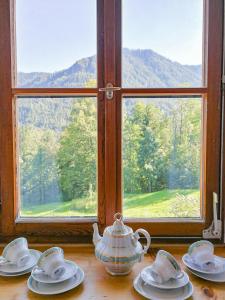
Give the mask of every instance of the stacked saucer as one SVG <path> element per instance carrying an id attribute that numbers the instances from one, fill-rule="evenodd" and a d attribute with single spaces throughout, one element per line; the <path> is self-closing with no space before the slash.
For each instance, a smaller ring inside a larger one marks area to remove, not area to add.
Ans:
<path id="1" fill-rule="evenodd" d="M 165 251 L 160 250 L 157 255 L 155 262 L 151 265 L 144 268 L 141 272 L 135 279 L 133 283 L 134 287 L 137 292 L 143 296 L 148 299 L 160 300 L 165 299 L 172 299 L 170 300 L 179 299 L 188 299 L 193 293 L 193 287 L 190 281 L 187 273 L 181 270 L 179 265 L 173 256 L 169 253 Z"/>
<path id="2" fill-rule="evenodd" d="M 35 293 L 45 295 L 51 295 L 63 293 L 72 289 L 76 287 L 82 283 L 84 279 L 84 273 L 82 269 L 78 265 L 71 261 L 64 259 L 64 255 L 62 249 L 58 247 L 53 247 L 44 252 L 39 259 L 36 267 L 34 267 L 29 278 L 27 282 L 28 288 Z"/>
<path id="3" fill-rule="evenodd" d="M 3 251 L 2 256 L 0 256 L 0 276 L 9 277 L 11 277 L 20 276 L 31 272 L 33 268 L 36 264 L 38 260 L 41 255 L 41 252 L 37 250 L 31 249 L 28 248 L 28 244 L 26 239 L 22 237 L 16 239 L 11 242 L 5 247 Z"/>
<path id="4" fill-rule="evenodd" d="M 203 240 L 194 243 L 189 247 L 188 252 L 182 258 L 183 262 L 190 272 L 199 277 L 206 280 L 214 282 L 225 282 L 225 258 L 214 255 L 214 248 L 213 244 L 208 241 Z"/>

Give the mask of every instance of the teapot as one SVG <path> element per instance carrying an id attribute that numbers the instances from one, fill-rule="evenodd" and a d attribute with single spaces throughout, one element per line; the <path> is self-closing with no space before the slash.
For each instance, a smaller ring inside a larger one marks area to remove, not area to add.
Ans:
<path id="1" fill-rule="evenodd" d="M 150 246 L 151 240 L 150 234 L 146 230 L 142 229 L 137 229 L 134 233 L 131 227 L 124 225 L 123 221 L 123 217 L 121 213 L 117 213 L 113 216 L 115 221 L 113 225 L 106 227 L 102 237 L 99 234 L 97 223 L 93 224 L 94 231 L 93 236 L 93 242 L 95 246 L 95 253 L 96 257 L 99 261 L 103 263 L 107 272 L 112 275 L 124 275 L 128 274 L 131 270 L 133 265 L 137 262 L 141 262 L 143 258 Z M 143 247 L 139 241 L 139 233 L 143 234 L 147 240 L 147 244 Z"/>

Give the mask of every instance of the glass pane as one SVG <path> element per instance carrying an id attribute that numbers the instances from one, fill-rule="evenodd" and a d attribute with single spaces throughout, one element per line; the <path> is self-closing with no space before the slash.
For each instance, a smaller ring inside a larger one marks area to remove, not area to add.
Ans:
<path id="1" fill-rule="evenodd" d="M 200 217 L 200 185 L 201 163 L 201 129 L 202 107 L 201 109 L 202 98 L 163 98 L 123 99 L 123 191 L 124 195 L 123 206 L 123 214 L 127 217 L 152 218 L 175 217 Z"/>
<path id="2" fill-rule="evenodd" d="M 37 88 L 54 87 L 66 88 L 73 87 L 77 87 L 96 86 L 96 19 L 96 0 L 84 0 L 80 1 L 68 0 L 16 0 L 16 7 L 17 65 L 17 87 L 33 87 Z"/>
<path id="3" fill-rule="evenodd" d="M 18 147 L 19 155 L 18 159 L 19 171 L 19 177 L 20 215 L 24 217 L 33 217 L 76 216 L 80 217 L 91 216 L 96 216 L 97 212 L 97 186 L 96 182 L 97 156 L 97 123 L 96 98 L 20 98 L 17 98 L 17 126 L 19 142 Z"/>
<path id="4" fill-rule="evenodd" d="M 123 0 L 123 45 L 122 64 L 123 70 L 122 79 L 124 87 L 160 88 L 171 87 L 185 87 L 202 86 L 202 73 L 203 17 L 203 0 Z"/>

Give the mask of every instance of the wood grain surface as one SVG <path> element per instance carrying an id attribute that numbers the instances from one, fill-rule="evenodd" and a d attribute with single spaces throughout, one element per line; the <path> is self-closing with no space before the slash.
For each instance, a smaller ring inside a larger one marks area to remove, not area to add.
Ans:
<path id="1" fill-rule="evenodd" d="M 109 275 L 105 272 L 104 268 L 96 259 L 94 255 L 94 248 L 90 245 L 59 245 L 64 249 L 66 258 L 74 261 L 82 267 L 85 273 L 85 280 L 81 285 L 73 290 L 63 294 L 55 296 L 43 296 L 37 295 L 28 290 L 26 283 L 29 275 L 25 275 L 17 278 L 8 278 L 0 277 L 0 300 L 18 300 L 59 299 L 99 300 L 139 300 L 144 299 L 143 297 L 138 295 L 134 289 L 132 284 L 133 280 L 143 268 L 153 261 L 159 248 L 151 248 L 150 254 L 146 254 L 144 261 L 135 265 L 132 271 L 129 275 L 122 277 L 114 277 Z M 192 275 L 188 272 L 190 279 L 194 286 L 194 293 L 191 299 L 198 300 L 203 300 L 207 299 L 214 300 L 225 300 L 225 284 L 208 282 Z M 161 246 L 160 248 L 170 251 L 180 262 L 182 255 L 187 251 L 187 246 L 179 246 L 175 245 L 171 246 Z M 52 245 L 33 245 L 29 247 L 43 251 L 52 246 Z M 215 251 L 217 255 L 225 256 L 225 246 L 218 246 Z M 2 247 L 0 247 L 0 251 L 2 251 Z M 184 268 L 183 264 L 181 263 L 182 267 Z"/>

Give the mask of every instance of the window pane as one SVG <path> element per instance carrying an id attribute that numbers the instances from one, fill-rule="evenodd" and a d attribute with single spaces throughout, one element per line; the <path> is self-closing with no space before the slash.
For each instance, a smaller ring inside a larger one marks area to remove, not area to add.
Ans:
<path id="1" fill-rule="evenodd" d="M 123 214 L 127 217 L 152 218 L 175 217 L 200 217 L 200 185 L 201 163 L 201 121 L 202 107 L 201 109 L 202 98 L 163 98 L 123 99 L 123 191 L 124 195 L 123 206 Z"/>
<path id="2" fill-rule="evenodd" d="M 96 1 L 94 0 L 84 0 L 80 1 L 68 0 L 16 0 L 16 21 L 17 49 L 17 87 L 58 87 L 62 88 L 77 87 L 96 86 Z"/>
<path id="3" fill-rule="evenodd" d="M 124 87 L 162 88 L 169 87 L 185 87 L 202 86 L 202 61 L 203 4 L 203 0 L 123 0 L 123 45 L 122 64 L 123 70 L 122 79 Z"/>
<path id="4" fill-rule="evenodd" d="M 82 98 L 19 98 L 17 100 L 17 123 L 19 143 L 18 147 L 19 153 L 18 161 L 19 169 L 20 216 L 38 217 L 71 216 L 96 216 L 97 212 L 97 187 L 96 180 L 97 158 L 97 121 L 96 98 L 92 97 Z"/>

